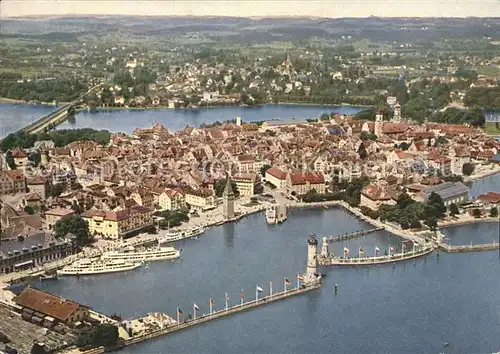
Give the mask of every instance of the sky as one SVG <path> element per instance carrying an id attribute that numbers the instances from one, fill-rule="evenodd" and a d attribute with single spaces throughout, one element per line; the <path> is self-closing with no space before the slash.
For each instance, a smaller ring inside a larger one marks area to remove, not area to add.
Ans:
<path id="1" fill-rule="evenodd" d="M 92 14 L 97 15 L 144 15 L 167 16 L 228 16 L 251 17 L 276 16 L 306 16 L 338 18 L 343 17 L 366 17 L 370 16 L 389 17 L 465 17 L 469 16 L 488 17 L 500 17 L 500 0 L 349 0 L 208 0 L 55 0 L 0 0 L 0 14 L 2 18 L 23 16 L 44 15 Z"/>

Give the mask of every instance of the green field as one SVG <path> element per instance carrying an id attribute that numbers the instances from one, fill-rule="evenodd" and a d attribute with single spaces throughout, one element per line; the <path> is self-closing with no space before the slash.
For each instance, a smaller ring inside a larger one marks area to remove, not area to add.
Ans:
<path id="1" fill-rule="evenodd" d="M 489 135 L 493 135 L 500 136 L 500 123 L 487 122 L 486 121 L 485 126 L 483 129 L 484 132 Z"/>
<path id="2" fill-rule="evenodd" d="M 495 76 L 500 76 L 500 67 L 494 66 L 484 66 L 477 68 L 478 75 Z"/>

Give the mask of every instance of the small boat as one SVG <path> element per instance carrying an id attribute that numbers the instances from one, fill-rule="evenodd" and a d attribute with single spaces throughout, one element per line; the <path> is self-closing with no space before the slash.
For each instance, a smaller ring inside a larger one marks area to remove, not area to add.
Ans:
<path id="1" fill-rule="evenodd" d="M 41 274 L 39 277 L 39 278 L 41 281 L 52 280 L 57 280 L 58 278 L 58 274 L 56 273 L 52 274 L 49 274 L 51 275 L 45 274 Z"/>

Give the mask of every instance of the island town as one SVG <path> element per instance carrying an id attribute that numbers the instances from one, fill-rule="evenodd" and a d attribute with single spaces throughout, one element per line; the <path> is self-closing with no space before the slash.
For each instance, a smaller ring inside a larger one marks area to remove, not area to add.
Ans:
<path id="1" fill-rule="evenodd" d="M 294 119 L 249 123 L 238 117 L 228 122 L 207 127 L 186 127 L 179 131 L 170 131 L 161 124 L 136 129 L 131 135 L 120 133 L 74 140 L 61 147 L 51 140 L 35 141 L 30 148 L 13 148 L 2 153 L 0 187 L 2 192 L 1 239 L 2 323 L 23 329 L 17 342 L 2 329 L 13 343 L 4 344 L 9 348 L 16 346 L 23 353 L 27 347 L 40 347 L 47 352 L 71 351 L 77 346 L 90 354 L 118 348 L 310 290 L 318 289 L 321 282 L 318 267 L 372 265 L 402 261 L 426 255 L 437 249 L 447 252 L 462 252 L 498 249 L 498 243 L 463 246 L 448 246 L 438 228 L 448 225 L 493 221 L 498 222 L 499 193 L 490 192 L 472 197 L 467 183 L 500 173 L 500 143 L 474 127 L 436 123 L 416 124 L 407 119 L 396 101 L 391 118 L 378 111 L 374 122 L 338 114 L 329 114 L 327 118 L 306 120 Z M 311 236 L 308 240 L 307 272 L 296 276 L 298 286 L 292 287 L 293 277 L 285 278 L 283 292 L 273 293 L 272 284 L 268 295 L 259 300 L 262 288 L 257 285 L 255 301 L 230 307 L 196 317 L 196 303 L 188 320 L 179 309 L 174 317 L 159 312 L 139 320 L 125 320 L 96 312 L 89 307 L 30 287 L 15 291 L 12 284 L 32 278 L 57 281 L 59 277 L 121 272 L 148 266 L 148 262 L 182 258 L 182 250 L 173 246 L 176 241 L 201 237 L 207 229 L 236 221 L 251 213 L 263 212 L 268 224 L 286 222 L 288 208 L 323 208 L 341 207 L 374 227 L 373 231 L 386 230 L 400 237 L 401 243 L 371 250 L 345 248 L 341 254 L 333 254 L 329 249 L 330 243 L 367 234 L 370 230 L 348 234 Z M 51 334 L 39 339 L 37 328 L 47 327 Z"/>

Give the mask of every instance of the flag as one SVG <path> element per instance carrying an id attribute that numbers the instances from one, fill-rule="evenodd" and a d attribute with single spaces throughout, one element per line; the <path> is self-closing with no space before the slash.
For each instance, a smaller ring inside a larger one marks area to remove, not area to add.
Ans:
<path id="1" fill-rule="evenodd" d="M 230 299 L 227 293 L 226 294 L 226 301 L 229 301 Z"/>
<path id="2" fill-rule="evenodd" d="M 196 310 L 199 310 L 199 308 L 197 304 L 195 302 L 194 307 Z"/>
<path id="3" fill-rule="evenodd" d="M 392 246 L 391 245 L 390 250 L 392 252 L 394 250 Z"/>
<path id="4" fill-rule="evenodd" d="M 240 295 L 240 299 L 241 297 L 243 300 L 244 296 L 244 293 L 242 288 Z"/>
<path id="5" fill-rule="evenodd" d="M 359 253 L 364 253 L 364 251 L 361 247 L 359 250 Z"/>
<path id="6" fill-rule="evenodd" d="M 180 309 L 178 309 L 178 312 L 179 316 L 182 316 L 183 314 L 182 310 Z"/>
<path id="7" fill-rule="evenodd" d="M 304 280 L 302 279 L 304 278 L 299 275 L 297 275 L 297 280 Z"/>
<path id="8" fill-rule="evenodd" d="M 348 248 L 344 247 L 344 254 L 347 255 L 348 255 L 350 251 L 349 250 Z"/>
<path id="9" fill-rule="evenodd" d="M 210 301 L 213 306 L 215 306 L 215 302 L 211 299 Z"/>
<path id="10" fill-rule="evenodd" d="M 379 252 L 380 250 L 377 246 L 375 249 L 376 252 Z"/>
<path id="11" fill-rule="evenodd" d="M 290 282 L 286 277 L 285 280 L 285 284 L 290 284 Z"/>
<path id="12" fill-rule="evenodd" d="M 258 286 L 257 287 L 257 291 L 259 292 L 263 292 L 263 289 Z"/>

